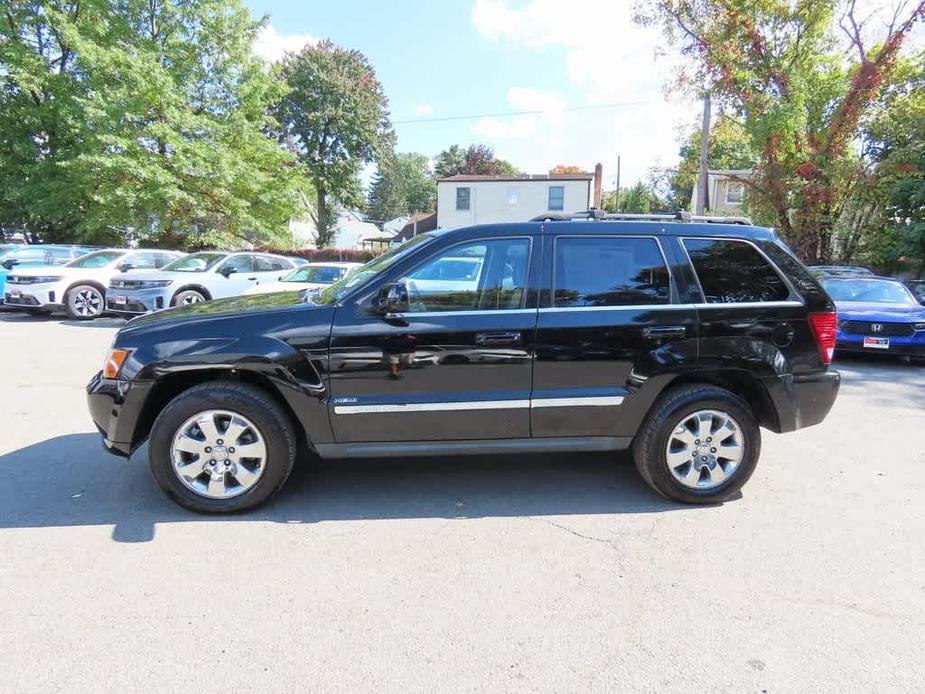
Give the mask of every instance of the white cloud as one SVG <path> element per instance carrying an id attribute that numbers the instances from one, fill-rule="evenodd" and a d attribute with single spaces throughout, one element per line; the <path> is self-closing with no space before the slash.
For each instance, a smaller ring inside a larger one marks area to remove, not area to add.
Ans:
<path id="1" fill-rule="evenodd" d="M 429 115 L 433 113 L 433 109 L 432 106 L 425 104 L 421 104 L 416 107 L 416 111 L 417 115 Z"/>
<path id="2" fill-rule="evenodd" d="M 320 39 L 307 34 L 280 34 L 273 25 L 269 24 L 259 30 L 253 46 L 253 51 L 256 55 L 269 62 L 276 62 L 281 60 L 287 52 L 298 52 L 307 45 L 315 45 Z"/>
<path id="3" fill-rule="evenodd" d="M 507 46 L 543 53 L 562 52 L 562 73 L 580 98 L 569 106 L 578 107 L 620 104 L 613 108 L 566 111 L 565 97 L 551 100 L 550 92 L 518 88 L 508 91 L 508 101 L 513 110 L 543 110 L 538 129 L 522 138 L 521 146 L 508 148 L 515 164 L 532 172 L 541 172 L 558 163 L 574 164 L 590 168 L 598 161 L 605 163 L 605 177 L 614 178 L 617 152 L 622 155 L 622 185 L 643 178 L 651 165 L 677 162 L 678 126 L 690 126 L 699 115 L 699 105 L 686 95 L 665 96 L 665 85 L 679 57 L 663 53 L 664 42 L 657 29 L 641 27 L 632 21 L 633 0 L 533 0 L 517 3 L 506 0 L 476 0 L 471 19 L 482 36 Z M 475 133 L 490 136 L 513 135 L 509 118 L 507 128 L 480 121 Z"/>

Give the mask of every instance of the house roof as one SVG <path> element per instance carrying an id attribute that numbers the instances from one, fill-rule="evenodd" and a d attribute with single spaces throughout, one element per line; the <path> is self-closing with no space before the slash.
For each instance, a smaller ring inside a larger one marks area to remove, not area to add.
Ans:
<path id="1" fill-rule="evenodd" d="M 418 213 L 411 216 L 405 226 L 391 239 L 394 243 L 411 239 L 415 232 L 415 222 L 417 222 L 417 234 L 436 229 L 437 223 L 437 215 L 435 211 L 430 213 Z"/>
<path id="2" fill-rule="evenodd" d="M 586 174 L 546 174 L 524 175 L 479 175 L 459 174 L 438 179 L 438 183 L 443 182 L 476 182 L 493 181 L 506 182 L 529 181 L 589 181 L 593 180 L 593 174 L 588 173 Z"/>

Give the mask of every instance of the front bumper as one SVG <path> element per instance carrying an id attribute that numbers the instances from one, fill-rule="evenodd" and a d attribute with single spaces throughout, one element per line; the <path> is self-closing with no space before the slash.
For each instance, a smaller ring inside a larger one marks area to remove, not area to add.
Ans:
<path id="1" fill-rule="evenodd" d="M 837 335 L 836 352 L 843 352 L 873 354 L 886 354 L 910 356 L 925 356 L 925 331 L 917 331 L 910 337 L 889 337 L 889 348 L 873 348 L 863 346 L 864 335 L 845 333 L 839 331 Z"/>
<path id="2" fill-rule="evenodd" d="M 133 451 L 141 442 L 136 439 L 135 432 L 144 404 L 152 386 L 152 381 L 130 381 L 102 378 L 102 372 L 97 372 L 86 387 L 88 407 L 93 421 L 103 438 L 103 445 L 109 452 L 122 457 L 129 457 Z"/>
<path id="3" fill-rule="evenodd" d="M 64 299 L 63 294 L 66 289 L 66 284 L 59 282 L 50 282 L 35 284 L 15 284 L 8 282 L 4 286 L 3 302 L 5 306 L 37 309 L 60 310 L 64 308 Z"/>
<path id="4" fill-rule="evenodd" d="M 766 384 L 777 413 L 778 421 L 778 433 L 788 432 L 818 424 L 824 420 L 833 406 L 840 387 L 840 374 L 832 369 L 824 372 L 811 374 L 792 374 L 776 379 L 774 385 Z"/>
<path id="5" fill-rule="evenodd" d="M 174 291 L 169 286 L 146 289 L 120 289 L 112 287 L 108 288 L 106 305 L 107 311 L 121 314 L 140 315 L 168 308 Z M 119 298 L 124 298 L 124 302 L 116 302 Z"/>

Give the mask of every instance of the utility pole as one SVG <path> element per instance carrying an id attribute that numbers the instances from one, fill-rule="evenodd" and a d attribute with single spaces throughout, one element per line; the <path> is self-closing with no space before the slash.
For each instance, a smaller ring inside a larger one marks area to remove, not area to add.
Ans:
<path id="1" fill-rule="evenodd" d="M 615 194 L 615 213 L 619 213 L 620 203 L 620 186 L 621 164 L 621 158 L 619 154 L 617 156 L 616 183 Z"/>
<path id="2" fill-rule="evenodd" d="M 708 160 L 709 138 L 711 111 L 711 106 L 710 93 L 705 93 L 703 101 L 703 115 L 701 137 L 699 175 L 698 179 L 699 185 L 696 194 L 695 215 L 703 215 L 705 210 L 708 206 Z"/>

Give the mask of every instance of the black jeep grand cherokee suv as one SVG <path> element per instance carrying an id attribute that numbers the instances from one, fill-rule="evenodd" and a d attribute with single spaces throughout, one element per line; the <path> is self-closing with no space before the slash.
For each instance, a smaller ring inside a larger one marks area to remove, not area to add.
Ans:
<path id="1" fill-rule="evenodd" d="M 820 422 L 834 405 L 840 375 L 828 369 L 835 341 L 835 311 L 827 294 L 770 230 L 746 225 L 667 218 L 631 219 L 564 219 L 480 226 L 422 234 L 319 293 L 295 292 L 227 299 L 172 309 L 133 320 L 118 332 L 103 368 L 88 385 L 89 408 L 109 450 L 125 457 L 150 438 L 150 464 L 156 480 L 177 503 L 200 512 L 228 512 L 252 507 L 273 495 L 289 477 L 299 445 L 333 458 L 631 449 L 642 478 L 662 495 L 687 503 L 715 502 L 736 493 L 754 471 L 760 448 L 759 426 L 783 433 Z"/>

